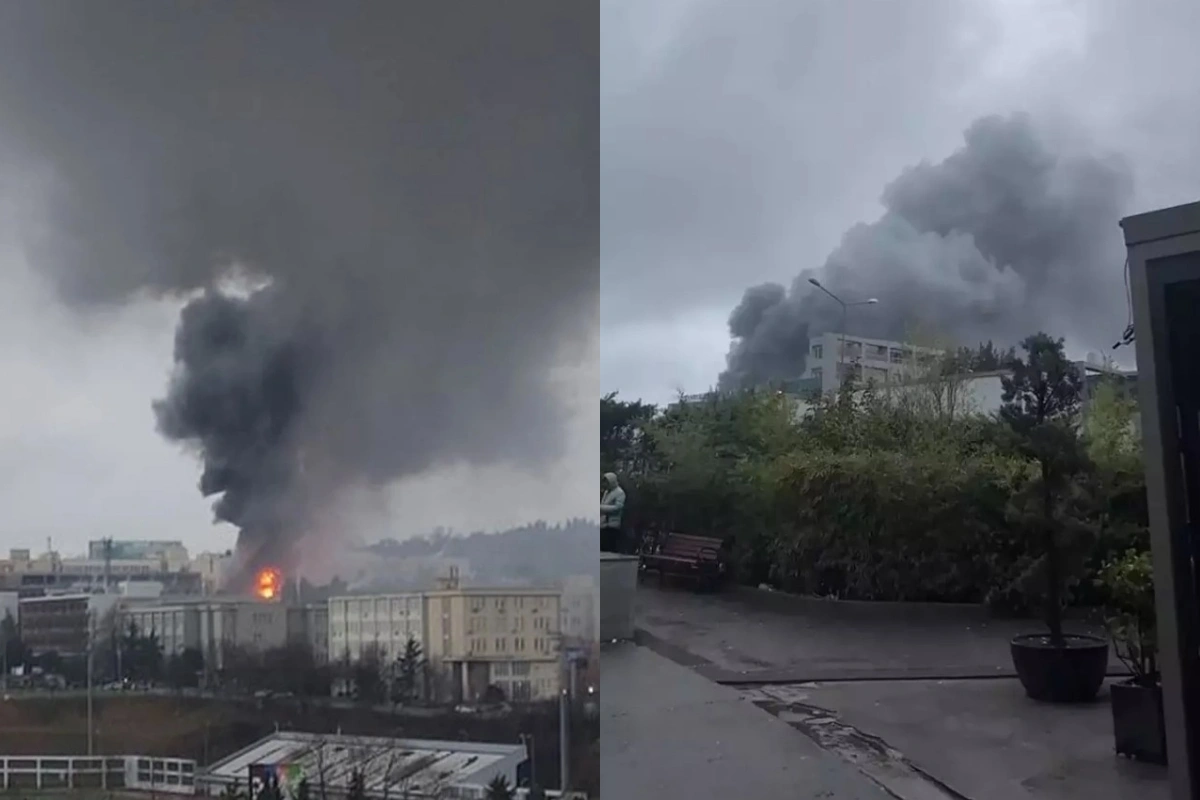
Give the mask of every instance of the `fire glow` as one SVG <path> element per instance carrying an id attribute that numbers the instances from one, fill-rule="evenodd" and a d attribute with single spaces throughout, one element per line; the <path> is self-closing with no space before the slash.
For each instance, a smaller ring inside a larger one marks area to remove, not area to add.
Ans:
<path id="1" fill-rule="evenodd" d="M 267 567 L 260 570 L 255 577 L 254 589 L 256 596 L 263 600 L 272 601 L 278 599 L 282 585 L 282 575 L 280 571 L 272 567 Z"/>

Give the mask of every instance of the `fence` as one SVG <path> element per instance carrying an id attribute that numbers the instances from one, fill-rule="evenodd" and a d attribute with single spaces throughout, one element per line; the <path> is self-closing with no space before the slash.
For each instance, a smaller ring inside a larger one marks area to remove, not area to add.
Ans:
<path id="1" fill-rule="evenodd" d="M 195 776 L 197 765 L 194 760 L 129 755 L 123 756 L 75 756 L 43 755 L 39 756 L 0 756 L 0 785 L 4 790 L 21 789 L 62 789 L 85 788 L 149 790 L 166 793 L 188 795 L 195 794 Z"/>

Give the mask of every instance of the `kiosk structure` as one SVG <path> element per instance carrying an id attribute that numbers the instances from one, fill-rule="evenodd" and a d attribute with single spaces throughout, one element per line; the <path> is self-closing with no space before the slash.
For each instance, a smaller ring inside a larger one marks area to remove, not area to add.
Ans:
<path id="1" fill-rule="evenodd" d="M 1200 536 L 1200 202 L 1128 217 L 1120 222 L 1126 242 L 1138 372 L 1137 388 L 1142 425 L 1151 540 L 1154 566 L 1167 749 L 1172 800 L 1200 799 L 1200 597 L 1195 562 Z"/>

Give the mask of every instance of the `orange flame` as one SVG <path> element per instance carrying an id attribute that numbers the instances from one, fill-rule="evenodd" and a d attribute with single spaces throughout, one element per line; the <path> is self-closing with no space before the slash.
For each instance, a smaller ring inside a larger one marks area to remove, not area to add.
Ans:
<path id="1" fill-rule="evenodd" d="M 257 573 L 254 586 L 255 593 L 260 599 L 270 601 L 278 599 L 282 586 L 282 575 L 280 571 L 272 567 L 267 567 L 262 569 Z"/>

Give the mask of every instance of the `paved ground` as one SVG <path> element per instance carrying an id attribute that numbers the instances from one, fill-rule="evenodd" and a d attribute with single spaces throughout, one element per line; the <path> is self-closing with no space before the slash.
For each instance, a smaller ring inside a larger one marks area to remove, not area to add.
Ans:
<path id="1" fill-rule="evenodd" d="M 1027 621 L 989 621 L 979 613 L 956 608 L 949 613 L 905 613 L 901 607 L 870 612 L 869 605 L 796 603 L 753 590 L 716 595 L 643 586 L 638 589 L 637 626 L 653 638 L 656 649 L 692 666 L 711 680 L 726 683 L 767 682 L 798 682 L 817 680 L 984 678 L 1013 675 L 1008 643 L 1015 634 L 1039 631 L 1038 623 Z M 1094 627 L 1079 622 L 1070 628 L 1079 632 L 1097 632 Z M 1121 674 L 1120 664 L 1113 659 L 1113 674 Z"/>
<path id="2" fill-rule="evenodd" d="M 842 608 L 764 603 L 753 594 L 700 596 L 687 592 L 641 587 L 638 604 L 642 643 L 713 680 L 728 683 L 746 698 L 884 784 L 900 798 L 928 797 L 932 791 L 973 800 L 1055 800 L 1068 798 L 1157 800 L 1169 796 L 1165 769 L 1125 761 L 1114 756 L 1108 695 L 1087 706 L 1045 706 L 1029 701 L 1012 675 L 1006 642 L 1013 634 L 1030 630 L 1030 622 L 985 622 L 965 616 L 849 614 Z"/>
<path id="3" fill-rule="evenodd" d="M 651 651 L 630 643 L 619 643 L 603 649 L 601 656 L 601 785 L 604 797 L 613 800 L 736 800 L 802 800 L 822 798 L 841 800 L 888 800 L 889 796 L 881 787 L 833 753 L 827 751 L 780 720 L 760 711 L 733 689 L 717 685 Z"/>

